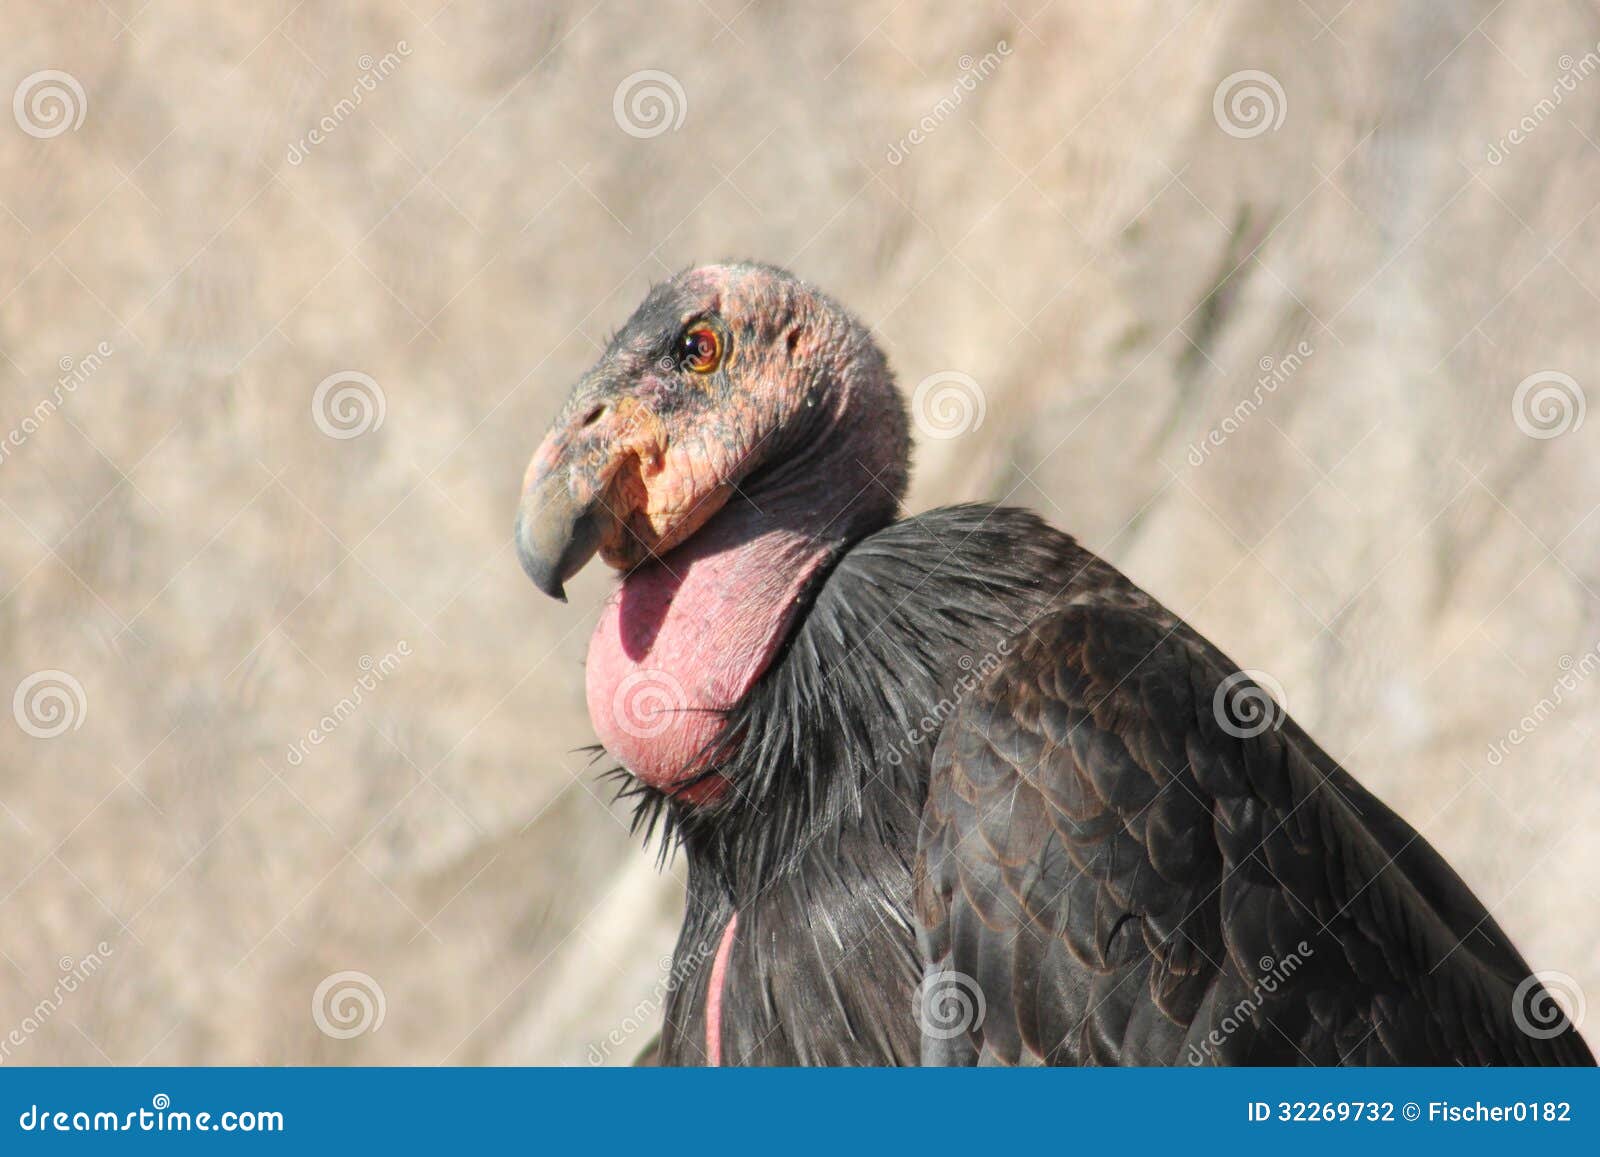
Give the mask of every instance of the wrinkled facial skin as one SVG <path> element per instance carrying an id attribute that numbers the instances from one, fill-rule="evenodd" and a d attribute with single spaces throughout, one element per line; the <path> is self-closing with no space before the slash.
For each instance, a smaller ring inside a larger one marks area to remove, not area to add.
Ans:
<path id="1" fill-rule="evenodd" d="M 595 551 L 612 567 L 625 571 L 682 543 L 719 510 L 752 468 L 772 452 L 771 439 L 806 396 L 804 351 L 797 348 L 809 331 L 788 286 L 760 267 L 731 266 L 695 270 L 653 290 L 593 367 L 578 383 L 527 468 L 517 537 L 525 568 L 542 589 L 561 598 L 561 585 Z M 684 334 L 700 324 L 709 327 L 720 346 L 720 358 L 711 372 L 696 372 Z M 540 535 L 564 534 L 560 550 L 541 544 Z"/>
<path id="2" fill-rule="evenodd" d="M 595 554 L 627 574 L 601 609 L 584 668 L 590 718 L 603 747 L 640 781 L 694 806 L 713 803 L 728 783 L 704 778 L 729 710 L 748 693 L 778 653 L 816 578 L 847 544 L 893 520 L 906 485 L 910 424 L 885 362 L 869 333 L 837 304 L 786 272 L 769 266 L 738 264 L 699 268 L 654 288 L 567 400 L 529 466 L 517 518 L 516 545 L 521 565 L 543 593 L 564 600 L 564 584 Z M 638 688 L 666 685 L 673 703 L 642 728 L 637 717 Z"/>

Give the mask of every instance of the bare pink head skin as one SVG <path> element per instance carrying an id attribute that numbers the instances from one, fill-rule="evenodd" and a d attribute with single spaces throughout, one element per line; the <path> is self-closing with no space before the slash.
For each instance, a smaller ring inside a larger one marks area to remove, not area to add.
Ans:
<path id="1" fill-rule="evenodd" d="M 707 754 L 721 735 L 724 713 L 753 687 L 777 655 L 816 581 L 842 549 L 896 517 L 907 479 L 909 442 L 905 411 L 881 353 L 865 329 L 831 300 L 778 268 L 740 264 L 701 267 L 655 287 L 572 393 L 530 462 L 517 522 L 517 545 L 524 568 L 540 589 L 561 599 L 564 582 L 596 554 L 625 575 L 605 605 L 590 645 L 586 673 L 588 708 L 597 736 L 606 750 L 637 778 L 694 805 L 714 805 L 728 785 L 707 771 Z"/>

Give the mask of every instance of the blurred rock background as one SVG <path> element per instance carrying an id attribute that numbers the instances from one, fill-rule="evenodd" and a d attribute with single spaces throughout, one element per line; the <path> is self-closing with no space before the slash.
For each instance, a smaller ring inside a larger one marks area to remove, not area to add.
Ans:
<path id="1" fill-rule="evenodd" d="M 748 256 L 788 265 L 853 306 L 879 332 L 906 387 L 952 372 L 968 411 L 928 410 L 912 507 L 999 497 L 1046 512 L 1280 687 L 1292 713 L 1455 863 L 1530 958 L 1600 998 L 1594 723 L 1600 699 L 1600 418 L 1581 419 L 1600 364 L 1600 13 L 1589 3 L 1227 2 L 924 4 L 275 2 L 221 8 L 188 0 L 3 0 L 0 133 L 0 693 L 0 960 L 0 1060 L 10 1063 L 627 1062 L 654 1030 L 683 865 L 659 874 L 577 749 L 590 741 L 580 667 L 607 575 L 586 573 L 566 608 L 538 597 L 516 567 L 509 529 L 524 463 L 560 397 L 653 281 L 699 261 Z"/>

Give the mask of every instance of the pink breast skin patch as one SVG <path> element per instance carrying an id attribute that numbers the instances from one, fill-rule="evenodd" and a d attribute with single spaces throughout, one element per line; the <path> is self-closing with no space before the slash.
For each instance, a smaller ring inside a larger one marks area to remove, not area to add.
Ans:
<path id="1" fill-rule="evenodd" d="M 721 1020 L 724 988 L 727 970 L 739 917 L 736 912 L 730 920 L 722 936 L 713 964 L 708 984 L 706 1003 L 706 1055 L 709 1067 L 720 1067 L 722 1057 Z"/>

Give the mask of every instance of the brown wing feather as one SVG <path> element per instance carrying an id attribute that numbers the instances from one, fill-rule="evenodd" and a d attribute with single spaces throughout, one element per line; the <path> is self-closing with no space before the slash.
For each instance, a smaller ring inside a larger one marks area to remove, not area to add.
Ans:
<path id="1" fill-rule="evenodd" d="M 1473 894 L 1417 834 L 1346 774 L 1280 712 L 1259 735 L 1225 729 L 1213 711 L 1218 687 L 1242 678 L 1227 660 L 1183 625 L 1146 610 L 1079 605 L 1056 611 L 1021 634 L 1007 659 L 949 720 L 935 754 L 918 860 L 918 914 L 929 973 L 953 973 L 982 992 L 982 1023 L 924 1026 L 925 1063 L 1210 1064 L 1467 1064 L 1594 1063 L 1575 1030 L 1544 1039 L 1518 1029 L 1512 1003 L 1529 969 Z"/>

